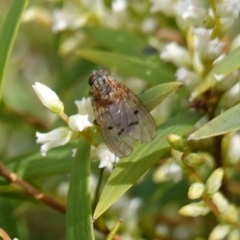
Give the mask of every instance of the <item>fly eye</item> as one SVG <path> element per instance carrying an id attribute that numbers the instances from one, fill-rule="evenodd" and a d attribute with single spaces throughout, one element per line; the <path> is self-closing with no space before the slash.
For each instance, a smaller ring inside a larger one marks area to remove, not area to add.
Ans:
<path id="1" fill-rule="evenodd" d="M 90 75 L 90 76 L 88 80 L 88 84 L 91 86 L 92 86 L 95 80 L 95 76 L 96 76 L 94 72 Z"/>

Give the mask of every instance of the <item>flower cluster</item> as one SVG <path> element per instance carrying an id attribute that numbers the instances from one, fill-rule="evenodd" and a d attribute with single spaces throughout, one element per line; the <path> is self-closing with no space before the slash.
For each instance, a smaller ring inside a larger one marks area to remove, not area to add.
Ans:
<path id="1" fill-rule="evenodd" d="M 37 132 L 36 135 L 38 144 L 41 144 L 40 152 L 44 157 L 50 149 L 67 144 L 70 141 L 77 138 L 84 131 L 93 126 L 94 117 L 94 113 L 92 108 L 91 99 L 89 98 L 84 98 L 79 101 L 75 101 L 78 110 L 78 114 L 68 117 L 64 112 L 64 106 L 62 102 L 56 93 L 48 87 L 40 83 L 36 82 L 33 88 L 43 105 L 49 109 L 52 112 L 59 115 L 68 125 L 68 127 L 63 127 L 57 128 L 47 133 L 43 133 Z M 105 144 L 100 144 L 95 150 L 97 157 L 101 160 L 100 163 L 99 168 L 103 168 L 112 169 L 119 159 L 119 158 L 112 153 L 106 146 Z M 94 155 L 94 153 L 91 154 Z"/>
<path id="2" fill-rule="evenodd" d="M 210 64 L 214 65 L 219 59 L 223 59 L 225 57 L 226 43 L 223 37 L 224 33 L 230 29 L 234 22 L 239 16 L 240 8 L 240 1 L 236 0 L 221 0 L 213 2 L 209 5 L 204 4 L 203 1 L 191 0 L 179 0 L 175 1 L 167 0 L 160 1 L 156 0 L 151 0 L 152 4 L 151 9 L 152 13 L 161 12 L 169 17 L 175 17 L 176 20 L 179 27 L 186 36 L 186 47 L 180 45 L 174 42 L 167 43 L 163 48 L 159 57 L 165 61 L 169 61 L 178 67 L 176 74 L 177 80 L 183 82 L 188 90 L 193 90 L 204 76 L 206 69 Z M 239 46 L 239 39 L 237 42 Z"/>
<path id="3" fill-rule="evenodd" d="M 214 227 L 209 236 L 209 240 L 222 239 L 227 236 L 231 239 L 239 239 L 237 238 L 231 238 L 232 236 L 236 237 L 236 234 L 238 222 L 238 213 L 236 206 L 228 201 L 220 191 L 220 189 L 223 180 L 224 172 L 227 168 L 218 168 L 212 171 L 212 172 L 205 182 L 203 182 L 199 173 L 201 168 L 205 170 L 214 167 L 213 159 L 208 154 L 200 153 L 191 153 L 188 144 L 186 140 L 176 135 L 170 134 L 168 137 L 168 141 L 172 149 L 172 156 L 176 163 L 177 163 L 187 172 L 192 175 L 193 181 L 188 190 L 188 198 L 195 201 L 182 207 L 179 211 L 180 215 L 191 217 L 204 216 L 212 211 L 219 221 L 219 224 Z M 225 153 L 228 157 L 226 162 L 229 166 L 240 158 L 236 155 L 239 151 L 235 146 L 239 141 L 239 135 L 224 136 L 230 138 L 234 143 L 232 147 L 234 147 L 233 154 Z"/>

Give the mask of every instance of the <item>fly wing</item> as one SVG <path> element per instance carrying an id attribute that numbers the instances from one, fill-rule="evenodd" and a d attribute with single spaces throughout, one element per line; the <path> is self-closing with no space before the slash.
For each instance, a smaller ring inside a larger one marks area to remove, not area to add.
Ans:
<path id="1" fill-rule="evenodd" d="M 136 116 L 137 120 L 137 124 L 134 125 L 135 129 L 138 133 L 140 142 L 143 143 L 149 142 L 153 140 L 156 136 L 157 132 L 157 127 L 155 121 L 149 112 L 143 105 L 137 97 L 130 91 L 129 90 L 127 101 L 126 101 L 129 106 L 134 110 L 134 115 Z"/>
<path id="2" fill-rule="evenodd" d="M 113 152 L 116 156 L 121 157 L 125 157 L 131 154 L 133 147 L 134 140 L 118 125 L 113 121 L 113 119 L 110 114 L 109 110 L 109 106 L 105 107 L 105 108 L 101 106 L 96 106 L 97 103 L 94 103 L 94 110 L 97 123 L 99 126 L 101 130 L 104 140 L 106 144 L 112 153 Z"/>
<path id="3" fill-rule="evenodd" d="M 156 124 L 153 118 L 146 108 L 143 105 L 137 97 L 128 89 L 124 85 L 120 86 L 127 89 L 123 91 L 121 99 L 116 100 L 114 104 L 110 105 L 109 112 L 115 124 L 123 131 L 132 138 L 136 140 L 140 140 L 141 143 L 150 142 L 155 138 L 156 134 Z"/>

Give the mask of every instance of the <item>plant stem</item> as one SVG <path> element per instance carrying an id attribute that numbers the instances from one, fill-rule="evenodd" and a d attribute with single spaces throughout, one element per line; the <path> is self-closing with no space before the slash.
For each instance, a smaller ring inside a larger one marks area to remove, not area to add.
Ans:
<path id="1" fill-rule="evenodd" d="M 0 164 L 0 175 L 2 176 L 13 184 L 20 186 L 23 191 L 28 195 L 39 201 L 40 201 L 54 209 L 60 212 L 65 214 L 66 210 L 65 206 L 57 202 L 52 198 L 48 196 L 41 191 L 36 188 L 29 183 L 24 180 L 15 173 L 6 168 L 1 162 Z"/>

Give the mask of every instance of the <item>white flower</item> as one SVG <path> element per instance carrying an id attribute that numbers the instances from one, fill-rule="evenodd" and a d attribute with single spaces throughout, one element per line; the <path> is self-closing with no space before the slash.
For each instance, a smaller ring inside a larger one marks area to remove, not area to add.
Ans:
<path id="1" fill-rule="evenodd" d="M 177 20 L 179 20 L 181 25 L 186 27 L 193 26 L 200 26 L 204 25 L 209 22 L 210 22 L 210 18 L 206 10 L 197 3 L 196 1 L 192 0 L 178 0 L 174 6 L 175 13 L 177 18 Z"/>
<path id="2" fill-rule="evenodd" d="M 161 12 L 165 14 L 165 15 L 170 17 L 173 16 L 174 16 L 174 10 L 172 0 L 152 0 L 150 1 L 152 5 L 151 4 L 150 12 L 152 13 Z"/>
<path id="3" fill-rule="evenodd" d="M 96 152 L 96 153 L 98 157 L 100 160 L 99 168 L 106 168 L 111 171 L 115 165 L 119 160 L 119 158 L 110 151 L 105 144 L 101 144 L 97 147 Z"/>
<path id="4" fill-rule="evenodd" d="M 221 18 L 219 19 L 221 23 L 221 32 L 225 33 L 233 24 L 235 19 L 233 18 L 235 17 L 223 17 L 225 18 Z"/>
<path id="5" fill-rule="evenodd" d="M 232 51 L 238 47 L 240 46 L 240 34 L 239 34 L 232 40 L 231 47 L 231 51 Z"/>
<path id="6" fill-rule="evenodd" d="M 203 28 L 198 28 L 194 29 L 194 31 L 195 36 L 194 37 L 194 44 L 197 52 L 198 50 L 200 54 L 203 59 L 208 59 L 212 60 L 215 59 L 221 55 L 223 51 L 224 42 L 222 42 L 217 38 L 211 39 L 211 30 Z"/>
<path id="7" fill-rule="evenodd" d="M 60 114 L 63 113 L 64 108 L 63 104 L 55 92 L 45 85 L 38 82 L 36 82 L 35 85 L 32 86 L 37 95 L 44 106 L 48 108 L 51 111 L 56 114 Z"/>
<path id="8" fill-rule="evenodd" d="M 220 17 L 234 17 L 236 19 L 238 18 L 240 10 L 240 1 L 238 0 L 225 0 L 221 1 L 217 1 L 216 6 L 216 12 L 219 18 Z"/>
<path id="9" fill-rule="evenodd" d="M 165 46 L 160 56 L 160 58 L 166 61 L 169 61 L 175 64 L 176 66 L 181 67 L 187 67 L 191 65 L 191 60 L 189 52 L 188 53 L 187 49 L 181 47 L 177 44 L 175 42 L 171 42 Z"/>
<path id="10" fill-rule="evenodd" d="M 90 122 L 93 122 L 94 118 L 95 119 L 92 105 L 91 98 L 89 97 L 87 98 L 82 98 L 82 100 L 77 100 L 74 102 L 76 105 L 78 109 L 78 113 L 82 115 L 84 115 L 88 114 L 88 118 Z"/>
<path id="11" fill-rule="evenodd" d="M 176 182 L 180 181 L 182 178 L 182 171 L 181 167 L 177 164 L 176 163 L 173 159 L 170 158 L 161 165 L 155 172 L 153 176 L 153 180 L 156 182 L 161 182 L 172 179 Z"/>
<path id="12" fill-rule="evenodd" d="M 54 9 L 53 13 L 52 22 L 52 31 L 55 32 L 59 32 L 68 29 L 76 29 L 80 27 L 84 26 L 88 19 L 86 14 L 84 14 L 81 12 L 80 12 L 78 8 L 72 4 L 67 4 L 65 8 Z"/>
<path id="13" fill-rule="evenodd" d="M 75 131 L 80 131 L 80 132 L 84 130 L 85 128 L 93 126 L 93 125 L 88 119 L 88 114 L 85 115 L 77 114 L 76 115 L 70 116 L 68 120 L 68 124 L 71 129 Z"/>
<path id="14" fill-rule="evenodd" d="M 201 80 L 199 75 L 198 75 L 194 72 L 187 69 L 188 68 L 180 67 L 182 68 L 178 68 L 175 75 L 178 81 L 182 82 L 189 90 L 193 90 L 197 85 L 200 81 Z"/>
<path id="15" fill-rule="evenodd" d="M 38 132 L 36 133 L 37 141 L 38 144 L 42 144 L 41 149 L 40 151 L 43 156 L 46 156 L 47 151 L 58 146 L 60 146 L 64 145 L 77 136 L 77 133 L 72 131 L 71 129 L 65 127 L 61 127 L 53 130 L 47 133 L 40 133 Z"/>
<path id="16" fill-rule="evenodd" d="M 145 33 L 149 33 L 155 30 L 157 26 L 157 22 L 156 19 L 152 18 L 147 18 L 143 21 L 142 26 L 142 31 Z"/>
<path id="17" fill-rule="evenodd" d="M 112 3 L 112 10 L 115 12 L 120 12 L 125 10 L 127 6 L 127 1 L 125 0 L 113 0 Z"/>
<path id="18" fill-rule="evenodd" d="M 229 153 L 228 159 L 230 163 L 231 164 L 235 164 L 239 162 L 240 160 L 240 147 L 239 149 L 240 143 L 240 135 L 238 134 L 234 134 L 231 139 L 230 142 L 229 147 L 229 151 L 228 155 Z"/>
<path id="19" fill-rule="evenodd" d="M 66 16 L 65 16 L 63 11 L 60 9 L 55 9 L 53 12 L 53 20 L 52 31 L 54 32 L 58 32 L 64 30 L 67 26 Z"/>

